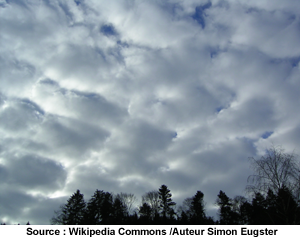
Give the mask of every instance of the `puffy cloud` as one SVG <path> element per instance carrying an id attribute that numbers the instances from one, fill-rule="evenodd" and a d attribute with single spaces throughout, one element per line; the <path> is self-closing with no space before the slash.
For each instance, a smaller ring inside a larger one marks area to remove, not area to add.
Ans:
<path id="1" fill-rule="evenodd" d="M 247 2 L 232 0 L 195 1 L 191 0 L 177 1 L 56 1 L 35 1 L 1 2 L 1 32 L 0 63 L 1 73 L 0 90 L 0 190 L 1 220 L 10 223 L 48 224 L 53 212 L 78 188 L 88 199 L 96 189 L 114 192 L 129 192 L 139 196 L 164 184 L 169 186 L 177 203 L 201 190 L 205 195 L 209 214 L 215 215 L 213 204 L 220 189 L 231 197 L 242 194 L 250 171 L 247 157 L 258 156 L 272 143 L 281 144 L 289 151 L 298 152 L 297 145 L 299 138 L 299 49 L 299 3 L 292 1 L 263 0 Z"/>

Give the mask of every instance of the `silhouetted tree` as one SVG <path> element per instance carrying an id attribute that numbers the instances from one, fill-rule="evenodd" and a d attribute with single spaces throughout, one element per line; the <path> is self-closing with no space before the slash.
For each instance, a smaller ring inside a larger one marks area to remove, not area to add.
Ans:
<path id="1" fill-rule="evenodd" d="M 102 204 L 101 213 L 102 219 L 101 223 L 104 224 L 110 224 L 112 221 L 113 203 L 113 195 L 111 193 L 107 192 L 105 192 L 104 195 L 104 199 Z"/>
<path id="2" fill-rule="evenodd" d="M 289 224 L 287 225 L 294 224 L 299 224 L 300 222 L 299 207 L 293 196 L 291 192 L 287 187 L 284 186 L 278 190 L 277 201 L 276 200 L 277 205 L 278 221 L 276 224 Z"/>
<path id="3" fill-rule="evenodd" d="M 50 220 L 51 225 L 64 225 L 63 214 L 63 212 L 62 211 L 65 205 L 60 205 L 59 210 L 54 210 L 54 215 Z"/>
<path id="4" fill-rule="evenodd" d="M 146 193 L 142 196 L 142 204 L 146 203 L 150 206 L 151 210 L 151 219 L 157 219 L 159 217 L 160 207 L 160 200 L 158 191 L 153 190 Z"/>
<path id="5" fill-rule="evenodd" d="M 250 204 L 248 202 L 246 198 L 243 196 L 235 196 L 232 200 L 232 210 L 235 214 L 237 218 L 237 224 L 248 224 L 249 221 L 248 216 L 246 210 L 247 210 L 247 206 L 249 207 Z M 247 205 L 247 203 L 249 204 L 249 205 Z"/>
<path id="6" fill-rule="evenodd" d="M 195 195 L 194 196 L 190 198 L 186 198 L 183 202 L 181 206 L 179 206 L 178 210 L 179 216 L 179 220 L 180 224 L 215 224 L 215 223 L 212 217 L 207 217 L 205 213 L 205 204 L 203 199 L 204 195 L 201 191 L 197 191 Z"/>
<path id="7" fill-rule="evenodd" d="M 226 225 L 233 224 L 238 224 L 239 216 L 237 213 L 232 210 L 232 200 L 222 191 L 220 191 L 218 196 L 217 203 L 217 204 L 219 207 L 220 224 Z"/>
<path id="8" fill-rule="evenodd" d="M 184 211 L 180 211 L 179 222 L 179 223 L 183 225 L 187 225 L 190 224 L 190 219 L 186 212 Z"/>
<path id="9" fill-rule="evenodd" d="M 192 211 L 192 204 L 193 198 L 190 197 L 185 199 L 184 200 L 182 203 L 178 208 L 178 213 L 180 217 L 179 218 L 182 224 L 190 224 L 190 223 L 192 216 L 193 212 Z"/>
<path id="10" fill-rule="evenodd" d="M 133 214 L 129 215 L 126 220 L 125 224 L 130 224 L 135 225 L 139 224 L 139 220 L 138 215 L 136 211 L 134 211 Z"/>
<path id="11" fill-rule="evenodd" d="M 139 211 L 140 217 L 142 221 L 142 223 L 146 224 L 151 222 L 152 220 L 152 210 L 149 204 L 145 202 L 144 204 L 143 202 L 143 205 L 139 207 Z"/>
<path id="12" fill-rule="evenodd" d="M 66 204 L 61 206 L 61 208 L 59 211 L 55 212 L 56 217 L 55 215 L 51 220 L 52 225 L 53 224 L 74 225 L 78 225 L 83 224 L 85 213 L 85 209 L 86 205 L 83 194 L 80 193 L 80 190 L 77 190 L 68 200 Z"/>
<path id="13" fill-rule="evenodd" d="M 204 224 L 208 225 L 217 224 L 253 224 L 257 225 L 266 224 L 300 224 L 300 203 L 295 196 L 295 192 L 291 190 L 283 184 L 276 193 L 272 188 L 268 189 L 267 193 L 258 191 L 258 187 L 254 192 L 252 199 L 247 200 L 244 196 L 237 196 L 232 199 L 227 196 L 224 191 L 219 192 L 216 203 L 219 207 L 219 220 L 215 222 L 212 217 L 206 217 L 205 210 L 204 195 L 201 191 L 197 191 L 193 197 L 186 198 L 175 214 L 174 207 L 176 204 L 172 200 L 172 194 L 166 185 L 161 185 L 158 191 L 152 191 L 145 193 L 142 197 L 142 205 L 132 214 L 130 214 L 134 200 L 136 199 L 133 194 L 122 193 L 114 195 L 108 192 L 101 191 L 97 189 L 86 205 L 82 194 L 78 190 L 68 199 L 66 204 L 60 206 L 60 210 L 55 211 L 55 215 L 51 220 L 52 224 L 78 225 L 83 224 L 93 225 L 100 224 Z M 31 224 L 28 221 L 27 225 Z"/>
<path id="14" fill-rule="evenodd" d="M 192 223 L 200 224 L 204 224 L 205 222 L 205 217 L 206 219 L 204 205 L 205 205 L 203 199 L 204 195 L 201 191 L 197 191 L 197 192 L 193 198 L 192 199 L 191 205 L 192 219 Z"/>
<path id="15" fill-rule="evenodd" d="M 261 225 L 264 224 L 271 224 L 270 221 L 270 217 L 268 216 L 268 212 L 265 210 L 267 209 L 265 197 L 260 193 L 258 191 L 256 194 L 255 192 L 255 196 L 252 200 L 252 207 L 250 215 L 250 222 L 249 224 Z"/>
<path id="16" fill-rule="evenodd" d="M 168 219 L 166 218 L 170 218 L 174 215 L 174 211 L 173 206 L 177 205 L 176 204 L 176 203 L 172 201 L 172 195 L 170 192 L 170 191 L 166 185 L 162 185 L 159 189 L 159 196 L 161 212 L 162 215 L 164 220 Z"/>
<path id="17" fill-rule="evenodd" d="M 216 223 L 213 218 L 214 217 L 208 216 L 206 216 L 205 224 L 208 225 L 215 225 Z"/>
<path id="18" fill-rule="evenodd" d="M 105 193 L 101 190 L 101 191 L 97 189 L 94 193 L 90 200 L 88 201 L 86 209 L 85 218 L 85 224 L 92 225 L 96 225 L 101 224 L 102 220 L 103 216 L 102 218 L 103 205 L 105 197 Z"/>
<path id="19" fill-rule="evenodd" d="M 255 172 L 255 174 L 248 176 L 248 183 L 251 183 L 247 187 L 248 190 L 255 193 L 260 192 L 266 195 L 270 188 L 275 194 L 284 187 L 289 189 L 289 190 L 293 195 L 296 201 L 300 200 L 300 165 L 297 159 L 295 154 L 291 154 L 285 153 L 283 148 L 277 147 L 272 146 L 271 148 L 267 149 L 266 154 L 259 159 L 251 158 L 250 157 L 251 165 Z"/>
<path id="20" fill-rule="evenodd" d="M 112 213 L 113 221 L 114 224 L 121 224 L 126 220 L 124 219 L 128 216 L 126 208 L 123 204 L 121 200 L 119 198 L 115 198 L 113 202 L 113 209 Z"/>
<path id="21" fill-rule="evenodd" d="M 279 224 L 278 215 L 277 196 L 271 189 L 269 189 L 264 201 L 264 205 L 265 217 L 264 215 L 265 223 L 263 224 Z"/>
<path id="22" fill-rule="evenodd" d="M 244 225 L 249 224 L 250 224 L 252 211 L 252 206 L 250 202 L 246 201 L 247 202 L 243 202 L 240 208 L 240 224 Z"/>
<path id="23" fill-rule="evenodd" d="M 128 216 L 132 214 L 132 207 L 134 203 L 136 200 L 136 198 L 134 194 L 130 193 L 124 193 L 122 192 L 118 194 L 114 197 L 117 198 L 122 202 L 122 203 L 126 210 L 125 213 L 126 216 Z"/>

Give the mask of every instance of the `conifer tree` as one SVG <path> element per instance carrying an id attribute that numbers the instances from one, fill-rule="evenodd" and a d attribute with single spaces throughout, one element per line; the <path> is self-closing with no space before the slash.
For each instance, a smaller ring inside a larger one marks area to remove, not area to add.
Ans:
<path id="1" fill-rule="evenodd" d="M 85 217 L 85 224 L 92 225 L 96 225 L 101 224 L 102 220 L 102 212 L 103 204 L 105 197 L 105 193 L 101 190 L 99 190 L 97 189 L 87 204 L 86 212 Z"/>
<path id="2" fill-rule="evenodd" d="M 123 222 L 128 215 L 127 214 L 126 207 L 119 198 L 115 198 L 113 203 L 112 210 L 113 210 L 112 215 L 114 224 L 119 224 L 123 223 Z"/>
<path id="3" fill-rule="evenodd" d="M 151 221 L 152 219 L 152 210 L 150 205 L 145 202 L 144 204 L 143 202 L 143 205 L 139 207 L 139 213 L 141 216 L 142 221 L 147 223 Z"/>
<path id="4" fill-rule="evenodd" d="M 104 197 L 101 209 L 102 222 L 100 223 L 105 224 L 110 224 L 112 222 L 113 204 L 113 195 L 111 193 L 107 192 L 105 192 L 104 195 Z"/>
<path id="5" fill-rule="evenodd" d="M 159 189 L 159 196 L 161 212 L 164 219 L 172 217 L 172 216 L 174 213 L 173 205 L 174 206 L 176 205 L 176 203 L 172 201 L 172 195 L 170 192 L 170 191 L 166 185 L 162 185 Z"/>
<path id="6" fill-rule="evenodd" d="M 278 218 L 279 220 L 277 224 L 289 224 L 287 225 L 294 224 L 299 224 L 300 217 L 299 213 L 299 207 L 293 196 L 291 192 L 287 187 L 284 186 L 278 190 L 277 199 L 277 206 Z"/>
<path id="7" fill-rule="evenodd" d="M 197 191 L 197 192 L 193 198 L 192 199 L 191 206 L 192 218 L 192 222 L 199 224 L 203 224 L 205 220 L 205 214 L 204 203 L 203 199 L 204 195 L 201 191 Z"/>
<path id="8" fill-rule="evenodd" d="M 218 196 L 217 203 L 218 207 L 219 205 L 220 224 L 228 225 L 233 224 L 238 224 L 238 221 L 239 217 L 237 213 L 232 210 L 232 199 L 231 199 L 222 191 L 220 191 Z"/>
<path id="9" fill-rule="evenodd" d="M 83 224 L 84 219 L 85 215 L 86 205 L 83 194 L 80 193 L 80 190 L 77 190 L 68 200 L 66 204 L 61 206 L 61 207 L 60 211 L 55 212 L 56 217 L 55 215 L 51 220 L 52 224 L 73 225 L 78 225 Z"/>
<path id="10" fill-rule="evenodd" d="M 266 206 L 266 202 L 265 198 L 261 193 L 257 192 L 252 200 L 252 204 L 251 219 L 250 224 L 260 225 L 263 224 L 271 224 L 269 216 L 267 215 Z"/>

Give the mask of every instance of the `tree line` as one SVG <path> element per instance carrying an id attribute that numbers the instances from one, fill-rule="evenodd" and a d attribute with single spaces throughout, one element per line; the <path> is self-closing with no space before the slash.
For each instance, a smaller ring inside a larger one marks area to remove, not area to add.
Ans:
<path id="1" fill-rule="evenodd" d="M 219 220 L 214 221 L 213 217 L 207 216 L 205 210 L 205 204 L 203 200 L 204 195 L 201 191 L 197 191 L 193 197 L 185 199 L 181 206 L 176 209 L 176 203 L 172 201 L 170 190 L 166 185 L 162 185 L 158 191 L 150 191 L 143 195 L 143 203 L 134 211 L 130 212 L 129 208 L 131 201 L 131 194 L 122 193 L 115 196 L 111 193 L 100 190 L 96 190 L 94 194 L 88 202 L 85 202 L 83 194 L 78 190 L 70 197 L 66 204 L 62 205 L 59 211 L 55 211 L 55 215 L 51 220 L 51 224 L 74 225 L 119 225 L 130 224 L 134 225 L 143 224 L 159 224 L 206 225 L 222 224 L 223 225 L 243 225 L 247 224 L 254 225 L 264 225 L 300 224 L 300 205 L 296 201 L 287 187 L 280 188 L 276 195 L 271 189 L 266 196 L 260 193 L 256 193 L 250 201 L 243 196 L 237 196 L 232 199 L 227 196 L 225 192 L 220 191 L 217 197 L 216 203 L 219 209 Z"/>
<path id="2" fill-rule="evenodd" d="M 295 154 L 288 154 L 280 147 L 271 147 L 261 159 L 250 158 L 251 164 L 255 173 L 247 178 L 249 184 L 246 188 L 249 194 L 248 199 L 244 196 L 237 196 L 230 198 L 221 190 L 218 195 L 215 203 L 218 207 L 219 220 L 215 220 L 211 217 L 206 215 L 204 197 L 204 193 L 198 190 L 194 196 L 185 199 L 179 207 L 176 207 L 176 203 L 172 200 L 172 195 L 170 189 L 164 184 L 157 190 L 147 192 L 143 195 L 141 204 L 135 209 L 133 209 L 136 198 L 133 194 L 121 193 L 115 195 L 97 189 L 89 200 L 85 202 L 83 194 L 78 190 L 68 199 L 67 203 L 62 206 L 55 214 L 51 220 L 51 224 L 80 225 L 117 224 L 182 224 L 186 225 L 199 224 L 205 224 L 207 225 L 218 224 L 226 225 L 233 224 L 239 225 L 244 224 L 258 225 L 263 224 L 270 225 L 274 224 L 278 225 L 285 224 L 300 224 L 300 165 Z"/>
<path id="3" fill-rule="evenodd" d="M 218 208 L 218 213 L 219 219 L 217 220 L 210 216 L 207 217 L 204 199 L 204 193 L 199 190 L 192 196 L 185 199 L 179 207 L 173 200 L 171 191 L 165 184 L 161 185 L 159 189 L 147 192 L 143 195 L 139 206 L 135 205 L 137 199 L 133 193 L 122 193 L 114 194 L 97 189 L 88 201 L 85 201 L 84 196 L 78 189 L 58 210 L 54 211 L 54 216 L 50 219 L 51 224 L 74 225 L 110 225 L 114 224 L 123 225 L 128 224 L 132 225 L 145 224 L 177 224 L 190 225 L 199 224 L 212 225 L 216 224 L 229 225 L 233 224 L 238 225 L 283 225 L 300 224 L 300 163 L 296 155 L 287 153 L 282 148 L 273 146 L 267 149 L 265 155 L 258 159 L 252 158 L 248 158 L 255 173 L 248 177 L 247 193 L 247 197 L 239 195 L 232 198 L 228 197 L 224 191 L 220 190 L 215 202 Z"/>

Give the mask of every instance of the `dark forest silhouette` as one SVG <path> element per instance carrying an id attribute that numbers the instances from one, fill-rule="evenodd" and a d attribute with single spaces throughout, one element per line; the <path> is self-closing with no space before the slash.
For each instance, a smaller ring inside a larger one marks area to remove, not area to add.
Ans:
<path id="1" fill-rule="evenodd" d="M 199 224 L 211 225 L 215 224 L 230 225 L 267 225 L 300 224 L 300 165 L 299 161 L 294 154 L 288 154 L 280 147 L 271 147 L 261 159 L 250 158 L 251 164 L 254 170 L 254 174 L 248 177 L 248 184 L 246 188 L 249 197 L 239 196 L 232 198 L 228 197 L 225 192 L 220 191 L 218 195 L 215 203 L 218 207 L 219 220 L 215 220 L 211 217 L 206 215 L 204 197 L 204 193 L 198 190 L 194 196 L 186 198 L 180 206 L 176 208 L 176 204 L 172 199 L 172 195 L 170 189 L 164 184 L 157 190 L 147 192 L 142 196 L 142 200 L 139 206 L 133 210 L 134 202 L 138 199 L 132 194 L 124 193 L 114 194 L 97 189 L 87 202 L 84 199 L 84 195 L 78 190 L 57 210 L 51 220 L 51 224 L 76 225 L 97 225 L 128 224 L 133 225 L 144 224 L 177 224 L 190 225 Z"/>
<path id="2" fill-rule="evenodd" d="M 97 190 L 89 201 L 85 202 L 82 194 L 77 190 L 69 199 L 66 204 L 61 206 L 60 210 L 56 211 L 54 216 L 51 220 L 51 224 L 76 225 L 111 225 L 130 224 L 134 225 L 143 224 L 160 224 L 207 225 L 221 224 L 224 225 L 243 225 L 247 224 L 256 225 L 267 225 L 300 224 L 300 206 L 292 195 L 289 189 L 285 187 L 281 188 L 276 195 L 271 189 L 266 196 L 260 193 L 256 193 L 250 201 L 242 196 L 237 196 L 233 199 L 228 197 L 225 192 L 221 191 L 218 194 L 216 203 L 219 208 L 219 220 L 215 221 L 212 217 L 206 215 L 205 210 L 205 205 L 203 200 L 204 194 L 198 190 L 194 196 L 185 200 L 182 205 L 175 210 L 176 203 L 172 201 L 170 191 L 166 185 L 162 185 L 158 192 L 159 196 L 158 203 L 158 208 L 153 208 L 150 202 L 143 202 L 136 211 L 130 213 L 124 201 L 108 192 Z"/>
<path id="3" fill-rule="evenodd" d="M 97 189 L 91 199 L 86 203 L 82 194 L 77 190 L 55 215 L 51 220 L 51 224 L 71 224 L 76 225 L 87 224 L 91 225 L 98 224 L 201 224 L 243 225 L 246 224 L 257 225 L 264 224 L 269 225 L 296 224 L 300 224 L 300 165 L 294 154 L 286 154 L 282 148 L 272 146 L 261 159 L 249 158 L 255 174 L 249 176 L 247 189 L 251 197 L 247 199 L 245 196 L 235 196 L 233 199 L 227 196 L 225 192 L 220 191 L 218 195 L 215 203 L 218 207 L 219 220 L 215 221 L 212 217 L 207 216 L 205 210 L 204 195 L 201 191 L 197 191 L 194 196 L 185 199 L 181 206 L 175 209 L 176 203 L 172 201 L 172 196 L 171 192 L 166 185 L 162 185 L 157 191 L 152 191 L 145 193 L 142 197 L 142 202 L 135 212 L 131 208 L 135 195 L 123 193 L 115 195 Z"/>

